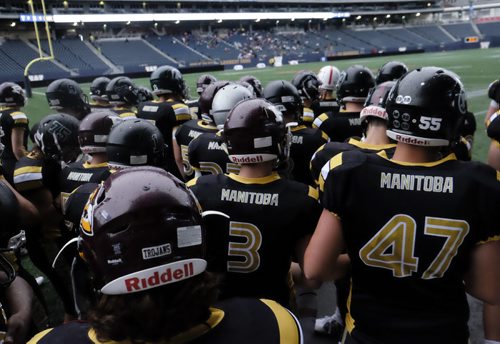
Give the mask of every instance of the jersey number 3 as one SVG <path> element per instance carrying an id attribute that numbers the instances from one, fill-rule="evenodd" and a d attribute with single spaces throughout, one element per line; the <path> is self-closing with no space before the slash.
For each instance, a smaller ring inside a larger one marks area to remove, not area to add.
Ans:
<path id="1" fill-rule="evenodd" d="M 416 235 L 416 223 L 414 219 L 408 215 L 398 214 L 391 219 L 363 246 L 359 252 L 359 256 L 364 263 L 369 266 L 392 270 L 394 276 L 399 278 L 411 276 L 413 272 L 417 272 L 419 258 L 414 255 Z M 466 221 L 450 219 L 430 217 L 426 217 L 425 222 L 424 234 L 426 235 L 442 237 L 446 239 L 443 246 L 428 268 L 424 271 L 421 277 L 423 279 L 441 278 L 447 270 L 469 231 L 469 225 Z"/>
<path id="2" fill-rule="evenodd" d="M 228 248 L 228 256 L 235 256 L 243 258 L 243 260 L 228 260 L 227 265 L 227 272 L 250 273 L 257 270 L 260 265 L 260 256 L 258 252 L 262 242 L 262 235 L 259 229 L 253 224 L 241 222 L 231 222 L 229 233 L 232 236 L 243 238 L 244 242 L 236 242 L 230 241 Z"/>

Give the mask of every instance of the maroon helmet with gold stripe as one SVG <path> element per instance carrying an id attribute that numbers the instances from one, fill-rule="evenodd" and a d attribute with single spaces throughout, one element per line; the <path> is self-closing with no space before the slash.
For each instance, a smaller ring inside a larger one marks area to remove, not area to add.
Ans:
<path id="1" fill-rule="evenodd" d="M 92 193 L 84 209 L 80 226 L 80 240 L 79 249 L 83 258 L 89 266 L 94 278 L 96 287 L 104 294 L 113 295 L 133 293 L 183 280 L 202 273 L 206 269 L 205 252 L 205 237 L 200 208 L 194 196 L 181 181 L 162 169 L 146 166 L 124 170 L 113 174 Z"/>

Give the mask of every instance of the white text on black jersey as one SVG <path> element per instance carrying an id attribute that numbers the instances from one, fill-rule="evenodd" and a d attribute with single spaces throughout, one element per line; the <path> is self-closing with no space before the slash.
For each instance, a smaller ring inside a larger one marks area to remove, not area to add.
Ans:
<path id="1" fill-rule="evenodd" d="M 382 172 L 380 180 L 380 188 L 385 189 L 407 190 L 412 191 L 436 192 L 445 193 L 453 193 L 453 177 L 431 176 L 391 173 L 386 173 Z"/>
<path id="2" fill-rule="evenodd" d="M 279 194 L 275 193 L 264 193 L 241 191 L 237 190 L 225 189 L 221 189 L 221 200 L 226 201 L 240 203 L 254 204 L 261 205 L 265 205 L 278 206 Z"/>

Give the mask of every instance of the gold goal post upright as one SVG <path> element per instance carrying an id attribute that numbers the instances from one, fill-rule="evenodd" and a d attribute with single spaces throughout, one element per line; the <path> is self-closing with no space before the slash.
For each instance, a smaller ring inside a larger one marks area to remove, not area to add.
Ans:
<path id="1" fill-rule="evenodd" d="M 37 44 L 39 55 L 39 57 L 34 59 L 27 64 L 24 71 L 25 87 L 27 96 L 31 98 L 32 94 L 30 81 L 29 76 L 29 70 L 31 66 L 35 63 L 39 61 L 54 60 L 54 55 L 52 43 L 49 26 L 46 13 L 46 9 L 44 0 L 40 0 L 42 9 L 43 19 L 45 25 L 45 29 L 49 50 L 49 55 L 45 57 L 42 47 L 37 22 L 37 18 L 34 7 L 33 0 L 28 0 L 28 4 L 30 8 L 32 16 Z"/>

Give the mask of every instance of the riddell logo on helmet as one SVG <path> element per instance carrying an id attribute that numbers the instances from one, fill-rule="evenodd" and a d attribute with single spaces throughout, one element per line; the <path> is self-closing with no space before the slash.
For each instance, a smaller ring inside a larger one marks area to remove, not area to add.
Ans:
<path id="1" fill-rule="evenodd" d="M 262 157 L 263 156 L 258 155 L 256 156 L 250 156 L 242 157 L 232 156 L 231 158 L 232 162 L 237 163 L 257 163 L 262 162 L 264 161 Z"/>
<path id="2" fill-rule="evenodd" d="M 419 139 L 414 137 L 404 136 L 397 134 L 396 136 L 396 140 L 400 142 L 410 144 L 417 145 L 421 145 L 425 146 L 430 144 L 431 143 L 427 140 Z"/>
<path id="3" fill-rule="evenodd" d="M 131 292 L 138 291 L 165 284 L 167 284 L 185 279 L 194 276 L 194 272 L 193 263 L 189 262 L 180 267 L 176 269 L 170 268 L 166 268 L 164 272 L 160 274 L 157 270 L 151 276 L 142 278 L 133 277 L 124 280 L 125 285 L 127 292 Z"/>

